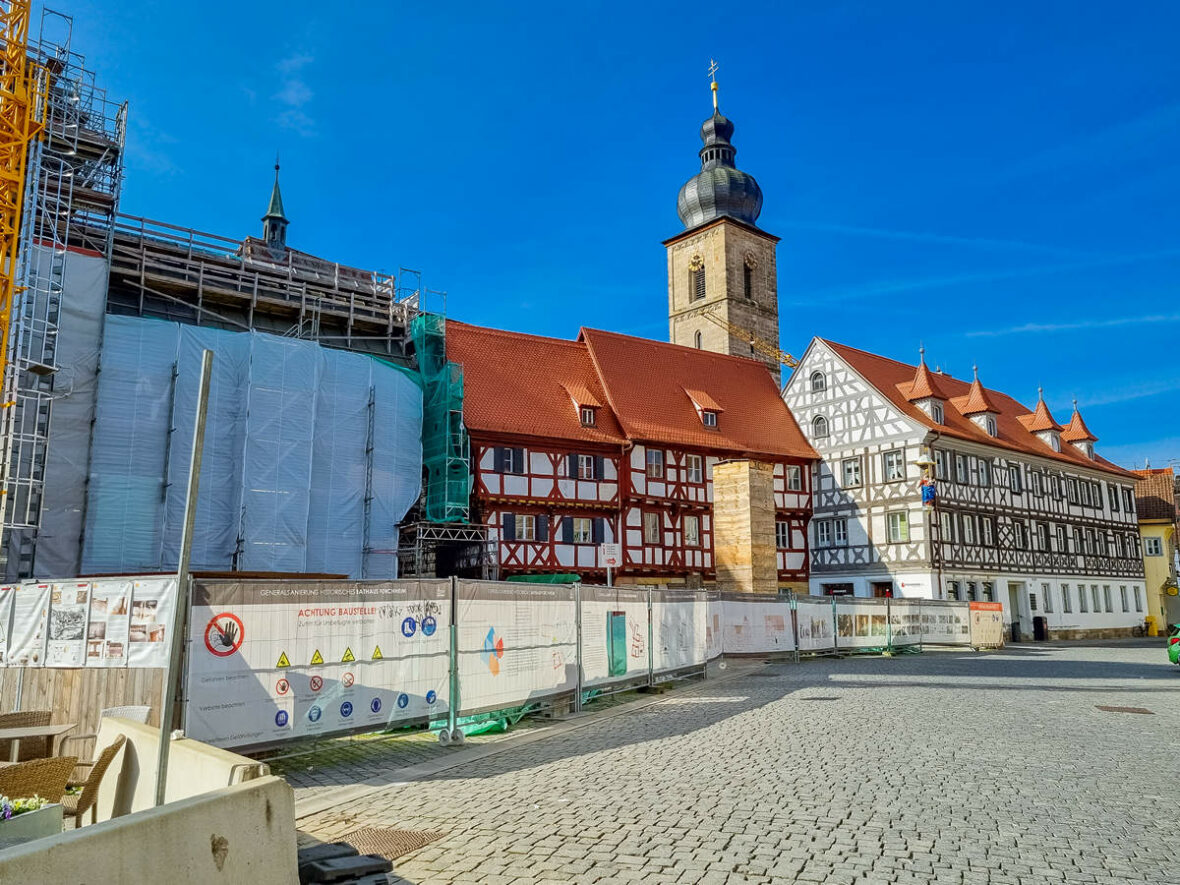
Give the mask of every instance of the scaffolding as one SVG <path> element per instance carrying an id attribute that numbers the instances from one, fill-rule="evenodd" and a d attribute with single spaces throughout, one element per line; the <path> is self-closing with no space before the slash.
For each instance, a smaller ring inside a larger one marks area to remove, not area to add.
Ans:
<path id="1" fill-rule="evenodd" d="M 44 92 L 38 137 L 29 143 L 25 164 L 24 198 L 3 383 L 0 435 L 4 448 L 0 463 L 0 490 L 4 497 L 0 539 L 0 568 L 9 580 L 30 575 L 44 489 L 44 473 L 57 365 L 57 337 L 65 280 L 67 251 L 73 249 L 110 258 L 113 225 L 123 173 L 123 149 L 126 125 L 126 104 L 109 101 L 82 57 L 71 49 L 73 20 L 47 8 L 42 12 L 38 40 L 29 50 L 29 61 L 41 72 L 40 83 Z"/>
<path id="2" fill-rule="evenodd" d="M 463 419 L 463 375 L 461 366 L 447 360 L 445 341 L 445 318 L 436 314 L 422 312 L 411 323 L 411 333 L 424 395 L 423 420 L 424 513 L 427 523 L 469 523 L 471 480 L 470 445 Z"/>

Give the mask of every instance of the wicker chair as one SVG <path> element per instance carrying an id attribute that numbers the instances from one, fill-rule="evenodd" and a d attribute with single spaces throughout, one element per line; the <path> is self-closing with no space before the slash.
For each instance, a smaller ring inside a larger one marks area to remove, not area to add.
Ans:
<path id="1" fill-rule="evenodd" d="M 47 726 L 51 724 L 52 712 L 47 710 L 33 710 L 0 714 L 0 728 L 26 728 Z M 18 762 L 46 757 L 50 755 L 51 739 L 47 736 L 33 738 L 24 738 L 20 740 Z M 0 743 L 0 760 L 8 762 L 11 752 L 11 741 L 3 739 Z"/>
<path id="2" fill-rule="evenodd" d="M 77 761 L 75 757 L 53 757 L 14 764 L 0 769 L 0 793 L 11 798 L 28 798 L 35 795 L 54 803 L 62 801 L 68 781 Z"/>
<path id="3" fill-rule="evenodd" d="M 111 763 L 126 742 L 125 735 L 118 735 L 116 739 L 104 749 L 96 761 L 88 764 L 91 768 L 88 778 L 82 783 L 80 792 L 64 796 L 61 800 L 64 817 L 74 819 L 75 827 L 82 826 L 82 815 L 89 809 L 91 813 L 91 823 L 96 823 L 97 807 L 96 801 L 101 782 Z"/>
<path id="4" fill-rule="evenodd" d="M 150 706 L 129 705 L 106 708 L 100 712 L 100 720 L 107 718 L 119 718 L 128 720 L 133 722 L 147 724 L 151 710 Z M 59 746 L 59 752 L 64 752 L 67 745 L 72 742 L 94 740 L 98 737 L 97 733 L 74 735 L 63 738 Z M 87 775 L 85 771 L 80 771 L 71 781 L 71 786 L 84 781 Z M 94 763 L 79 763 L 79 767 L 86 767 Z M 80 748 L 77 752 L 81 752 Z"/>

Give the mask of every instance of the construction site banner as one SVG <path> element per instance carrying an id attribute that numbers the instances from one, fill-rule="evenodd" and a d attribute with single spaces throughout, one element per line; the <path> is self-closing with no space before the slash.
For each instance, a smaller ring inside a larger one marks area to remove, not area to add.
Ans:
<path id="1" fill-rule="evenodd" d="M 706 606 L 706 655 L 708 660 L 712 660 L 724 654 L 724 608 L 720 593 L 711 590 L 708 595 Z"/>
<path id="2" fill-rule="evenodd" d="M 836 648 L 833 624 L 833 607 L 831 598 L 809 597 L 800 597 L 796 603 L 796 617 L 799 652 L 817 652 L 832 651 Z"/>
<path id="3" fill-rule="evenodd" d="M 489 710 L 513 707 L 553 695 L 574 692 L 577 686 L 577 606 L 574 586 L 458 580 L 457 585 L 458 674 L 461 687 L 460 712 L 465 715 Z"/>
<path id="4" fill-rule="evenodd" d="M 721 601 L 723 612 L 723 649 L 726 654 L 754 654 L 795 651 L 795 643 L 790 602 L 788 598 L 751 594 L 725 594 Z"/>
<path id="5" fill-rule="evenodd" d="M 8 664 L 9 640 L 11 630 L 13 605 L 18 586 L 13 585 L 0 586 L 0 667 Z"/>
<path id="6" fill-rule="evenodd" d="M 707 639 L 706 635 L 708 599 L 705 591 L 676 591 L 652 590 L 652 667 L 655 672 L 673 671 L 703 665 L 707 659 Z"/>
<path id="7" fill-rule="evenodd" d="M 174 576 L 141 579 L 119 578 L 51 583 L 30 583 L 0 588 L 0 622 L 4 629 L 4 663 L 11 666 L 71 668 L 92 667 L 166 668 L 168 661 L 167 625 L 171 622 L 177 597 L 177 582 Z"/>
<path id="8" fill-rule="evenodd" d="M 257 746 L 300 737 L 376 729 L 389 724 L 427 720 L 447 714 L 449 701 L 449 669 L 450 581 L 425 579 L 391 582 L 305 582 L 301 581 L 197 582 L 194 586 L 189 628 L 188 684 L 185 726 L 188 736 L 225 748 Z"/>
<path id="9" fill-rule="evenodd" d="M 1001 603 L 995 602 L 970 602 L 970 644 L 976 648 L 989 647 L 1001 647 L 1004 643 L 1003 607 Z"/>
<path id="10" fill-rule="evenodd" d="M 637 680 L 648 676 L 648 591 L 621 587 L 582 586 L 580 590 L 582 643 L 580 652 L 584 687 L 592 687 Z"/>
<path id="11" fill-rule="evenodd" d="M 889 644 L 889 604 L 891 600 L 884 598 L 833 597 L 836 621 L 836 647 L 840 649 L 859 649 L 880 648 Z"/>
<path id="12" fill-rule="evenodd" d="M 888 611 L 891 645 L 896 646 L 919 645 L 922 640 L 922 608 L 923 600 L 915 599 L 900 599 L 894 598 L 889 600 Z"/>
<path id="13" fill-rule="evenodd" d="M 971 629 L 971 617 L 968 602 L 931 600 L 920 600 L 921 628 L 921 643 L 933 645 L 957 645 L 968 646 L 972 644 Z"/>

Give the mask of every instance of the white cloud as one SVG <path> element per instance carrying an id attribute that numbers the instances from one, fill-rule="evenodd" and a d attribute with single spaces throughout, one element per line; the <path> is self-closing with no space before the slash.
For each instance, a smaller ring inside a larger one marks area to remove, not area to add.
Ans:
<path id="1" fill-rule="evenodd" d="M 300 72 L 315 62 L 314 56 L 300 52 L 289 56 L 276 63 L 275 68 L 281 79 L 280 87 L 271 97 L 280 106 L 275 120 L 280 127 L 294 131 L 305 138 L 316 134 L 316 123 L 308 109 L 316 95 Z"/>
<path id="2" fill-rule="evenodd" d="M 1073 322 L 1057 323 L 1028 323 L 1001 329 L 968 331 L 964 334 L 968 337 L 998 337 L 1018 334 L 1073 331 L 1137 325 L 1180 322 L 1180 314 L 1167 314 L 1082 320 Z"/>

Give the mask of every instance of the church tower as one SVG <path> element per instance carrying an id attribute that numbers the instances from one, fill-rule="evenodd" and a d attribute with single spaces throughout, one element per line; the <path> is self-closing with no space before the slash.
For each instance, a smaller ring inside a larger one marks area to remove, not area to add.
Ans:
<path id="1" fill-rule="evenodd" d="M 712 82 L 714 111 L 701 127 L 701 171 L 683 185 L 679 193 L 677 211 L 685 230 L 664 242 L 667 251 L 670 340 L 676 344 L 763 360 L 777 380 L 781 368 L 777 360 L 751 347 L 751 337 L 777 348 L 779 340 L 776 261 L 777 238 L 755 226 L 762 207 L 762 193 L 755 179 L 735 167 L 736 150 L 732 144 L 733 124 L 718 111 L 717 82 Z"/>
<path id="2" fill-rule="evenodd" d="M 286 251 L 286 229 L 289 221 L 285 216 L 279 184 L 279 175 L 280 167 L 276 156 L 275 171 L 275 178 L 266 214 L 261 219 L 264 224 L 264 240 L 268 248 L 277 255 Z"/>

